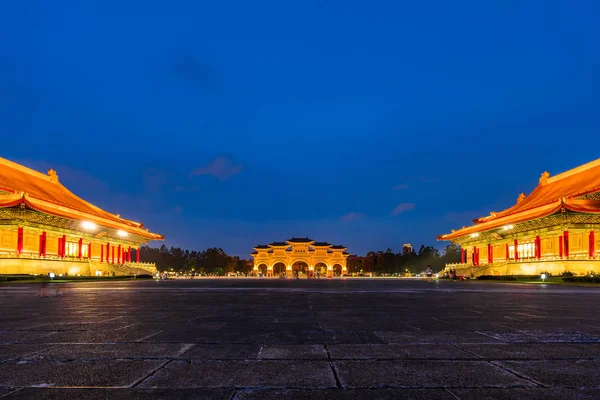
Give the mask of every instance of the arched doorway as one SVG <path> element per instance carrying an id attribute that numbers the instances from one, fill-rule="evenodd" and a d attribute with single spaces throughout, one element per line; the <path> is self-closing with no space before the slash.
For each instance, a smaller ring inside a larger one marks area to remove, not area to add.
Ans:
<path id="1" fill-rule="evenodd" d="M 286 265 L 282 262 L 278 262 L 273 265 L 273 272 L 274 276 L 280 276 L 284 273 L 286 273 Z"/>
<path id="2" fill-rule="evenodd" d="M 265 264 L 260 264 L 257 269 L 257 274 L 258 272 L 259 276 L 267 276 L 267 265 Z"/>
<path id="3" fill-rule="evenodd" d="M 317 262 L 314 267 L 314 270 L 315 274 L 319 274 L 317 275 L 321 277 L 326 277 L 327 275 L 327 265 L 323 262 Z"/>
<path id="4" fill-rule="evenodd" d="M 299 275 L 300 276 L 306 276 L 308 273 L 309 267 L 308 269 L 308 264 L 304 261 L 295 261 L 292 265 L 292 272 L 293 276 Z"/>
<path id="5" fill-rule="evenodd" d="M 333 276 L 342 276 L 342 266 L 339 264 L 334 264 L 333 267 Z"/>

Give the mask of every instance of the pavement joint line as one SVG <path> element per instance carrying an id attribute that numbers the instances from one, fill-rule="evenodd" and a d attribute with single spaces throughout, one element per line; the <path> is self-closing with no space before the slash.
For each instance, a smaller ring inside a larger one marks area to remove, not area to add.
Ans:
<path id="1" fill-rule="evenodd" d="M 516 376 L 521 379 L 523 379 L 532 383 L 533 383 L 539 387 L 546 388 L 546 386 L 545 386 L 539 382 L 538 382 L 533 379 L 525 377 L 510 369 L 498 364 L 491 360 L 488 360 L 482 357 L 477 354 L 465 349 L 459 347 L 453 344 L 449 344 L 452 346 L 456 348 L 464 351 L 471 354 L 488 363 L 504 370 Z"/>
<path id="2" fill-rule="evenodd" d="M 487 362 L 500 368 L 522 379 L 524 379 L 533 383 L 542 388 L 548 388 L 548 387 L 537 381 L 531 378 L 529 378 L 518 373 L 508 368 L 498 364 L 494 361 L 487 361 Z"/>
<path id="3" fill-rule="evenodd" d="M 149 374 L 143 378 L 136 381 L 131 385 L 130 384 L 129 388 L 135 388 L 149 378 L 150 378 L 155 375 L 158 371 L 162 369 L 175 360 L 172 359 L 168 360 L 155 369 Z"/>
<path id="4" fill-rule="evenodd" d="M 459 397 L 455 394 L 448 388 L 444 388 L 447 393 L 448 393 L 455 398 L 455 399 L 460 400 L 460 397 Z"/>
<path id="5" fill-rule="evenodd" d="M 160 330 L 154 333 L 139 339 L 136 341 L 134 342 L 136 343 L 141 342 L 159 334 L 163 332 L 163 330 Z M 181 342 L 184 343 L 186 342 Z"/>
<path id="6" fill-rule="evenodd" d="M 6 397 L 10 395 L 15 394 L 22 390 L 24 388 L 20 387 L 12 391 L 4 394 L 5 395 L 0 395 L 0 398 Z"/>
<path id="7" fill-rule="evenodd" d="M 236 389 L 235 387 L 229 398 L 229 400 L 233 400 L 236 396 L 238 391 L 237 387 Z"/>
<path id="8" fill-rule="evenodd" d="M 511 343 L 504 340 L 499 339 L 482 331 L 473 331 L 474 333 L 481 334 L 481 335 L 489 337 L 499 342 L 506 343 Z"/>
<path id="9" fill-rule="evenodd" d="M 135 323 L 118 328 L 114 329 L 114 331 L 118 331 L 135 326 L 139 325 L 142 323 L 140 322 L 136 323 Z"/>

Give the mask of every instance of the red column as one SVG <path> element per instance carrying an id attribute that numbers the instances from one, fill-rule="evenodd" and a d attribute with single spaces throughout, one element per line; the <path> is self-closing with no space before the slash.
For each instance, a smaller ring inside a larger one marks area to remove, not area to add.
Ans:
<path id="1" fill-rule="evenodd" d="M 136 262 L 139 263 L 140 263 L 140 256 L 141 248 L 138 248 L 136 251 Z"/>
<path id="2" fill-rule="evenodd" d="M 493 246 L 490 244 L 488 244 L 488 264 L 492 264 L 493 262 Z"/>
<path id="3" fill-rule="evenodd" d="M 516 238 L 514 241 L 514 260 L 517 261 L 518 261 L 518 242 Z"/>
<path id="4" fill-rule="evenodd" d="M 464 264 L 465 262 L 465 252 L 464 248 L 461 248 L 461 264 Z M 135 252 L 139 253 L 139 249 Z M 138 261 L 139 263 L 139 260 Z"/>
<path id="5" fill-rule="evenodd" d="M 114 259 L 115 261 L 114 255 L 115 251 L 115 247 L 113 245 L 112 249 L 111 262 L 113 265 L 114 263 Z"/>
<path id="6" fill-rule="evenodd" d="M 568 231 L 564 231 L 563 235 L 563 239 L 564 245 L 563 243 L 564 249 L 564 254 L 567 259 L 569 256 L 569 235 Z"/>
<path id="7" fill-rule="evenodd" d="M 39 235 L 39 247 L 38 256 L 40 257 L 42 256 L 42 252 L 43 240 L 42 235 Z"/>
<path id="8" fill-rule="evenodd" d="M 595 235 L 594 231 L 590 231 L 589 236 L 589 255 L 590 257 L 594 257 L 595 255 Z"/>
<path id="9" fill-rule="evenodd" d="M 559 237 L 559 257 L 562 258 L 563 256 L 563 237 L 561 234 Z"/>
<path id="10" fill-rule="evenodd" d="M 541 241 L 539 236 L 536 236 L 535 241 L 535 256 L 538 260 L 539 259 L 541 258 Z"/>
<path id="11" fill-rule="evenodd" d="M 80 259 L 82 258 L 82 254 L 83 246 L 82 238 L 80 238 L 78 242 L 78 258 Z"/>
<path id="12" fill-rule="evenodd" d="M 100 261 L 102 264 L 104 257 L 104 246 L 102 243 L 100 246 L 101 252 L 100 257 Z"/>
<path id="13" fill-rule="evenodd" d="M 66 235 L 63 235 L 61 243 L 62 243 L 62 257 L 65 257 L 66 255 Z"/>
<path id="14" fill-rule="evenodd" d="M 477 249 L 474 245 L 473 249 L 472 260 L 472 264 L 475 266 L 477 266 Z"/>
<path id="15" fill-rule="evenodd" d="M 121 258 L 121 246 L 119 243 L 117 250 L 117 263 L 120 264 Z"/>
<path id="16" fill-rule="evenodd" d="M 19 255 L 22 253 L 23 247 L 23 229 L 22 227 L 18 227 L 18 231 L 17 248 L 17 255 Z"/>
<path id="17" fill-rule="evenodd" d="M 91 259 L 92 257 L 92 246 L 91 242 L 89 243 L 88 244 L 88 259 Z"/>
<path id="18" fill-rule="evenodd" d="M 507 242 L 506 247 L 506 260 L 509 260 L 510 256 L 509 258 L 509 245 Z"/>
<path id="19" fill-rule="evenodd" d="M 45 258 L 46 257 L 47 251 L 47 236 L 46 232 L 43 232 L 42 235 L 42 254 Z"/>
<path id="20" fill-rule="evenodd" d="M 127 254 L 127 258 L 128 262 L 131 262 L 131 247 L 128 247 Z"/>
<path id="21" fill-rule="evenodd" d="M 62 239 L 60 236 L 58 239 L 57 256 L 60 257 L 61 257 L 62 243 Z"/>

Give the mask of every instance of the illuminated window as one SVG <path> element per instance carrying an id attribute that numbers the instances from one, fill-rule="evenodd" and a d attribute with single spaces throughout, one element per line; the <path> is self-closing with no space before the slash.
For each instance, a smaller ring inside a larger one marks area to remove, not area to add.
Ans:
<path id="1" fill-rule="evenodd" d="M 531 243 L 519 243 L 517 248 L 518 250 L 518 257 L 521 258 L 534 258 L 535 256 L 535 245 L 532 241 Z M 509 246 L 509 257 L 510 259 L 514 259 L 514 245 L 510 245 L 512 246 Z"/>
<path id="2" fill-rule="evenodd" d="M 79 253 L 79 244 L 76 242 L 66 242 L 65 247 L 65 255 L 68 257 L 78 257 Z M 82 247 L 82 257 L 87 258 L 88 254 L 88 248 L 87 244 L 83 244 Z"/>

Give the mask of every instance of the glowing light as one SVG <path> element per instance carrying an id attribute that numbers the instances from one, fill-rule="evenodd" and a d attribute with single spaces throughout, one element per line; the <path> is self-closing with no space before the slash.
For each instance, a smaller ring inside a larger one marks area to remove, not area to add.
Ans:
<path id="1" fill-rule="evenodd" d="M 541 275 L 541 279 L 545 281 L 547 277 L 546 273 L 542 273 Z"/>
<path id="2" fill-rule="evenodd" d="M 507 225 L 503 227 L 503 230 L 510 230 L 514 228 L 514 226 L 512 225 Z"/>
<path id="3" fill-rule="evenodd" d="M 479 235 L 479 233 L 474 233 L 469 236 L 473 237 L 478 237 Z"/>
<path id="4" fill-rule="evenodd" d="M 96 229 L 97 225 L 92 222 L 87 221 L 83 221 L 81 224 L 82 228 L 86 229 L 87 230 L 92 230 Z"/>
<path id="5" fill-rule="evenodd" d="M 128 234 L 128 233 L 122 230 L 118 230 L 117 232 L 118 236 L 122 237 L 126 237 Z"/>

